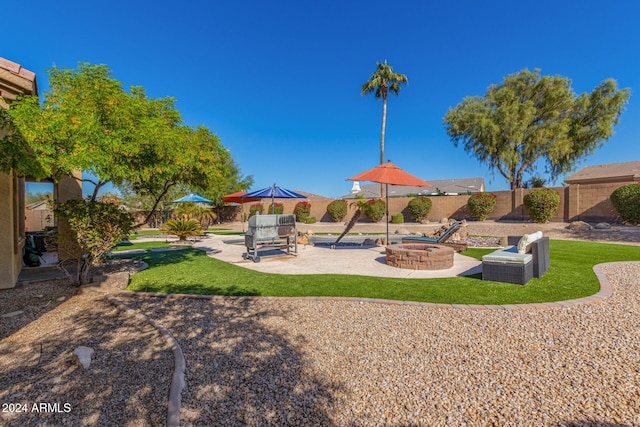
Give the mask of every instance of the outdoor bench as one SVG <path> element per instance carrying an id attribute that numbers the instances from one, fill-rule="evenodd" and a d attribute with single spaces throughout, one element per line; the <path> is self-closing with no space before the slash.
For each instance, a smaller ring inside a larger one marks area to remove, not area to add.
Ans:
<path id="1" fill-rule="evenodd" d="M 548 269 L 550 265 L 549 237 L 542 237 L 541 231 L 530 235 L 518 236 L 509 236 L 507 242 L 509 246 L 495 251 L 482 257 L 482 279 L 486 280 L 519 284 L 525 284 L 532 278 L 540 278 Z"/>

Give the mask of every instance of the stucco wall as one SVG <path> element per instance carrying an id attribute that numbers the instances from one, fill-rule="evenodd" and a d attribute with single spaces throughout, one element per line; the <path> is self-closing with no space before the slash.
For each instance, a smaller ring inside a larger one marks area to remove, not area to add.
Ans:
<path id="1" fill-rule="evenodd" d="M 21 204 L 20 200 L 24 200 L 24 184 L 23 180 L 11 175 L 0 173 L 0 200 L 2 205 L 0 209 L 0 289 L 5 289 L 14 287 L 22 266 L 22 259 L 21 255 L 24 244 L 23 232 L 21 232 L 23 222 L 21 216 Z"/>

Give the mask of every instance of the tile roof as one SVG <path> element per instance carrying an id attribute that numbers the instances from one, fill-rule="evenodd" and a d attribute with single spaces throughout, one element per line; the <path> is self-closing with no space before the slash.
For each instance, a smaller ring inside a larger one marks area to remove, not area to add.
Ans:
<path id="1" fill-rule="evenodd" d="M 570 183 L 577 183 L 599 181 L 640 181 L 640 161 L 625 162 L 588 166 L 583 168 L 566 178 L 565 182 Z"/>

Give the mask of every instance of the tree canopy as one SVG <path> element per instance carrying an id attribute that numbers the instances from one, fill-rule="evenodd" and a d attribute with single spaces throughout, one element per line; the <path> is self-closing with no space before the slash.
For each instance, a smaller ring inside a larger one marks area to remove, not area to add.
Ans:
<path id="1" fill-rule="evenodd" d="M 0 148 L 5 155 L 0 158 L 0 171 L 14 170 L 20 175 L 58 179 L 76 170 L 89 171 L 98 178 L 93 196 L 95 200 L 99 188 L 109 181 L 117 186 L 125 183 L 135 191 L 153 198 L 152 214 L 159 202 L 171 188 L 177 185 L 207 189 L 238 182 L 243 183 L 251 178 L 242 178 L 238 167 L 218 137 L 204 126 L 193 128 L 184 125 L 173 98 L 149 98 L 141 86 L 133 86 L 127 92 L 120 82 L 113 78 L 108 66 L 80 63 L 77 70 L 58 68 L 49 69 L 50 91 L 46 93 L 42 105 L 37 97 L 22 97 L 11 104 L 9 110 L 2 118 L 9 132 L 0 142 Z"/>
<path id="2" fill-rule="evenodd" d="M 618 89 L 616 81 L 612 79 L 605 80 L 589 93 L 575 94 L 572 89 L 570 79 L 559 76 L 543 76 L 537 69 L 532 72 L 525 70 L 509 75 L 499 84 L 491 85 L 483 97 L 468 97 L 445 114 L 444 121 L 446 130 L 456 146 L 461 143 L 466 151 L 491 168 L 498 171 L 511 185 L 511 189 L 523 187 L 523 173 L 536 171 L 536 162 L 543 159 L 551 180 L 572 170 L 577 162 L 591 154 L 613 135 L 613 127 L 618 124 L 621 113 L 630 96 L 629 89 Z"/>

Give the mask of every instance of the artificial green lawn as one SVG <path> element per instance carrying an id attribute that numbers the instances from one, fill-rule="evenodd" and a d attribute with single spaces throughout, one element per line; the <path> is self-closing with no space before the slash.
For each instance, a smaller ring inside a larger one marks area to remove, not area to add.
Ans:
<path id="1" fill-rule="evenodd" d="M 262 273 L 250 270 L 207 257 L 203 251 L 191 248 L 176 252 L 147 253 L 133 257 L 149 263 L 150 268 L 132 276 L 129 290 L 171 293 L 225 295 L 300 296 L 334 296 L 374 298 L 454 304 L 509 304 L 558 301 L 583 297 L 596 293 L 599 289 L 599 284 L 592 269 L 595 264 L 614 261 L 640 260 L 640 246 L 632 246 L 587 242 L 552 240 L 550 244 L 551 254 L 551 268 L 541 279 L 533 279 L 524 286 L 496 282 L 482 281 L 480 275 L 464 277 L 429 279 L 404 279 L 338 275 L 283 275 Z M 491 249 L 467 249 L 465 254 L 479 259 Z"/>
<path id="2" fill-rule="evenodd" d="M 141 249 L 148 250 L 154 248 L 163 248 L 167 247 L 176 246 L 176 245 L 162 241 L 139 242 L 133 241 L 135 242 L 121 242 L 114 248 L 113 252 L 128 250 Z"/>

